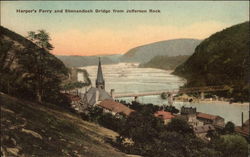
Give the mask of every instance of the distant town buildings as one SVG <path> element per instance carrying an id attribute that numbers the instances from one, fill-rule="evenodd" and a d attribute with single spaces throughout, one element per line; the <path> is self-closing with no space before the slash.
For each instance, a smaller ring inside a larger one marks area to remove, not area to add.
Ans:
<path id="1" fill-rule="evenodd" d="M 216 127 L 217 128 L 222 128 L 226 125 L 225 124 L 224 118 L 220 117 L 220 116 L 203 113 L 201 112 L 197 112 L 195 107 L 186 107 L 182 106 L 180 112 L 182 113 L 178 116 L 184 117 L 187 121 L 193 128 L 195 134 L 199 137 L 206 140 L 210 140 L 206 136 L 209 131 L 214 131 Z"/>
<path id="2" fill-rule="evenodd" d="M 156 111 L 158 112 L 154 113 L 154 117 L 155 116 L 162 119 L 164 123 L 164 124 L 168 124 L 171 120 L 171 119 L 175 117 L 174 114 L 173 116 L 171 112 L 167 112 L 163 110 L 161 111 Z"/>
<path id="3" fill-rule="evenodd" d="M 197 119 L 197 114 L 195 106 L 194 108 L 192 107 L 186 107 L 182 106 L 181 109 L 181 116 L 185 118 L 183 119 L 186 119 L 189 124 L 193 126 L 200 126 L 204 124 L 200 121 L 198 120 Z"/>
<path id="4" fill-rule="evenodd" d="M 205 139 L 210 140 L 207 136 L 208 132 L 211 131 L 215 131 L 215 127 L 213 125 L 209 124 L 204 124 L 206 125 L 198 126 L 197 126 L 193 128 L 194 132 L 196 135 L 196 136 L 202 138 L 200 139 Z"/>
<path id="5" fill-rule="evenodd" d="M 203 122 L 205 124 L 203 125 L 210 124 L 211 124 L 216 127 L 223 127 L 225 126 L 225 122 L 224 118 L 220 117 L 220 116 L 203 113 L 199 112 L 197 114 L 197 119 Z"/>
<path id="6" fill-rule="evenodd" d="M 73 108 L 80 112 L 83 112 L 89 107 L 97 106 L 102 108 L 104 112 L 112 113 L 110 114 L 115 115 L 124 115 L 128 116 L 135 111 L 126 106 L 121 103 L 114 101 L 114 90 L 113 88 L 109 94 L 105 89 L 105 82 L 102 71 L 101 60 L 99 59 L 97 74 L 96 82 L 95 83 L 96 87 L 90 87 L 82 97 L 68 94 L 67 96 L 70 98 L 71 102 Z M 225 119 L 217 115 L 213 115 L 196 111 L 198 110 L 194 107 L 188 107 L 182 106 L 179 114 L 172 114 L 171 112 L 167 112 L 163 110 L 155 112 L 154 116 L 162 119 L 165 125 L 169 123 L 173 118 L 178 117 L 184 118 L 192 127 L 195 134 L 202 139 L 206 140 L 210 140 L 208 136 L 207 136 L 209 132 L 213 132 L 217 129 L 223 129 L 225 125 Z M 235 131 L 245 137 L 249 137 L 249 119 L 244 124 L 242 121 L 242 126 L 236 126 Z"/>

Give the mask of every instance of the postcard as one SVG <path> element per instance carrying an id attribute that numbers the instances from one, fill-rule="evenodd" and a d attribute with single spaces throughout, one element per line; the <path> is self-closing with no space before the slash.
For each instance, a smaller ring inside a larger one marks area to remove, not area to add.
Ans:
<path id="1" fill-rule="evenodd" d="M 42 157 L 221 157 L 247 157 L 249 153 L 249 106 L 250 76 L 249 1 L 117 1 L 1 1 L 0 52 L 0 93 L 1 115 L 1 157 L 29 157 L 33 156 Z"/>

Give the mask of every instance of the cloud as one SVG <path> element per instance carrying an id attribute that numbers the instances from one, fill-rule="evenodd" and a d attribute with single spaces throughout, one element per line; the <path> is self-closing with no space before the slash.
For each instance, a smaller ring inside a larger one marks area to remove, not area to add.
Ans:
<path id="1" fill-rule="evenodd" d="M 88 32 L 83 31 L 74 29 L 63 32 L 52 34 L 52 42 L 55 47 L 53 54 L 76 55 L 90 55 L 107 54 L 124 53 L 130 49 L 134 47 L 153 42 L 172 39 L 183 38 L 190 38 L 203 39 L 208 37 L 212 34 L 225 28 L 229 26 L 219 22 L 209 21 L 205 22 L 195 23 L 194 24 L 180 27 L 172 26 L 153 26 L 143 25 L 139 26 L 134 29 L 130 29 L 122 30 L 117 29 L 115 30 L 102 28 L 93 30 Z"/>

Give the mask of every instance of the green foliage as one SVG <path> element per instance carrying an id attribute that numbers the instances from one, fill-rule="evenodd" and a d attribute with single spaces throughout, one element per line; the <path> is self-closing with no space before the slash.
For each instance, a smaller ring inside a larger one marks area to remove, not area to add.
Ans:
<path id="1" fill-rule="evenodd" d="M 120 115 L 115 116 L 110 113 L 104 113 L 99 117 L 98 122 L 101 126 L 102 126 L 115 131 L 117 132 L 121 132 L 120 131 L 124 126 L 124 125 L 126 118 L 125 116 Z"/>
<path id="2" fill-rule="evenodd" d="M 223 135 L 215 142 L 215 146 L 217 150 L 219 150 L 223 155 L 221 156 L 226 157 L 247 157 L 248 155 L 248 144 L 246 140 L 242 137 L 238 135 Z"/>
<path id="3" fill-rule="evenodd" d="M 78 82 L 69 82 L 63 85 L 62 89 L 65 90 L 70 90 L 78 88 L 82 88 L 89 85 L 90 84 L 82 82 L 76 81 Z"/>
<path id="4" fill-rule="evenodd" d="M 88 108 L 88 114 L 87 115 L 89 120 L 94 122 L 98 122 L 98 119 L 102 116 L 103 112 L 103 109 L 99 107 L 96 106 Z"/>
<path id="5" fill-rule="evenodd" d="M 204 40 L 201 44 L 196 47 L 195 52 L 186 62 L 176 68 L 174 74 L 184 77 L 188 80 L 186 86 L 186 87 L 205 86 L 223 85 L 227 85 L 233 89 L 231 92 L 219 92 L 216 94 L 225 97 L 233 97 L 237 101 L 248 101 L 250 87 L 248 82 L 249 78 L 250 57 L 249 50 L 250 43 L 249 38 L 249 22 L 244 22 L 246 23 L 239 24 L 223 30 L 214 34 L 208 38 Z"/>
<path id="6" fill-rule="evenodd" d="M 121 136 L 132 139 L 136 144 L 143 143 L 149 143 L 153 142 L 154 138 L 157 137 L 159 131 L 163 129 L 164 128 L 162 120 L 159 119 L 154 116 L 151 113 L 144 110 L 140 113 L 138 112 L 134 112 L 128 117 L 124 127 L 122 129 L 120 133 L 119 131 L 120 136 Z"/>
<path id="7" fill-rule="evenodd" d="M 86 120 L 87 120 L 100 124 L 102 126 L 117 132 L 121 132 L 120 131 L 124 126 L 126 124 L 124 124 L 126 120 L 126 116 L 125 115 L 121 113 L 116 115 L 112 115 L 111 113 L 106 112 L 105 113 L 103 109 L 97 106 L 93 106 L 88 108 L 88 113 L 82 114 L 82 118 Z"/>
<path id="8" fill-rule="evenodd" d="M 89 120 L 93 121 L 105 127 L 113 130 L 119 133 L 119 135 L 116 140 L 115 146 L 125 153 L 141 155 L 147 157 L 160 157 L 164 156 L 171 157 L 228 157 L 229 152 L 232 154 L 229 157 L 245 157 L 247 150 L 247 144 L 245 139 L 237 135 L 229 135 L 221 136 L 215 131 L 210 131 L 207 136 L 211 138 L 211 142 L 201 140 L 200 138 L 196 137 L 192 129 L 185 119 L 179 118 L 174 118 L 165 126 L 162 119 L 156 118 L 153 113 L 159 109 L 152 104 L 143 105 L 135 102 L 131 104 L 127 104 L 123 101 L 128 106 L 136 105 L 137 111 L 132 113 L 127 118 L 125 115 L 115 116 L 110 113 L 106 113 L 99 107 L 91 107 L 88 114 Z M 226 125 L 230 126 L 231 122 Z"/>
<path id="9" fill-rule="evenodd" d="M 54 48 L 49 42 L 51 39 L 48 33 L 44 30 L 38 30 L 38 32 L 37 33 L 33 31 L 28 32 L 28 34 L 27 38 L 40 47 L 46 50 L 52 50 Z"/>
<path id="10" fill-rule="evenodd" d="M 52 102 L 58 104 L 62 102 L 67 102 L 66 98 L 60 94 L 60 85 L 62 81 L 67 75 L 68 71 L 64 64 L 43 48 L 39 47 L 34 43 L 19 35 L 3 27 L 0 27 L 1 34 L 1 38 L 0 43 L 1 49 L 0 60 L 1 58 L 0 76 L 1 74 L 0 83 L 0 90 L 5 93 L 26 99 L 32 100 L 37 99 L 38 101 L 38 96 L 42 99 L 47 102 Z M 38 38 L 41 40 L 46 41 L 44 36 Z"/>
<path id="11" fill-rule="evenodd" d="M 172 131 L 182 134 L 194 134 L 192 129 L 190 125 L 189 125 L 185 119 L 179 118 L 173 118 L 169 124 L 167 125 L 167 129 L 168 131 Z"/>
<path id="12" fill-rule="evenodd" d="M 167 99 L 167 95 L 164 91 L 163 93 L 160 94 L 162 95 L 160 95 L 162 99 Z"/>
<path id="13" fill-rule="evenodd" d="M 164 111 L 171 112 L 172 114 L 175 113 L 175 114 L 179 113 L 179 111 L 175 106 L 169 105 L 164 107 Z"/>
<path id="14" fill-rule="evenodd" d="M 178 66 L 186 61 L 190 56 L 186 55 L 181 55 L 177 56 L 170 56 L 172 57 L 166 56 L 157 56 L 153 58 L 148 62 L 143 64 L 140 64 L 139 67 L 146 68 L 156 68 L 168 70 L 173 70 Z"/>
<path id="15" fill-rule="evenodd" d="M 127 153 L 142 155 L 146 157 L 159 157 L 163 156 L 174 157 L 220 157 L 220 152 L 211 147 L 206 143 L 195 136 L 194 135 L 192 130 L 188 124 L 185 120 L 181 119 L 174 118 L 167 126 L 163 124 L 163 120 L 154 117 L 150 110 L 141 108 L 143 110 L 136 112 L 132 113 L 127 119 L 123 127 L 119 133 L 120 136 L 117 139 L 118 147 Z M 129 139 L 133 141 L 132 143 L 126 143 L 126 139 Z"/>
<path id="16" fill-rule="evenodd" d="M 230 122 L 227 122 L 224 129 L 223 130 L 224 133 L 227 134 L 231 134 L 235 133 L 235 124 L 233 122 L 229 121 Z"/>

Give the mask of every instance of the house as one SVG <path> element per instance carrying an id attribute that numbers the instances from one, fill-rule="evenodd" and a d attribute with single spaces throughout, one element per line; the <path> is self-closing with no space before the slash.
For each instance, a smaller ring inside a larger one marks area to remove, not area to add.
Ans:
<path id="1" fill-rule="evenodd" d="M 203 122 L 198 120 L 197 119 L 197 112 L 195 107 L 188 107 L 182 106 L 181 109 L 180 114 L 181 112 L 181 117 L 182 117 L 187 120 L 188 123 L 194 127 L 197 126 L 202 126 L 203 124 Z"/>
<path id="2" fill-rule="evenodd" d="M 127 116 L 128 116 L 133 112 L 135 111 L 122 104 L 118 102 L 111 100 L 107 100 L 109 99 L 105 100 L 104 100 L 97 104 L 96 105 L 102 108 L 103 108 L 104 112 L 108 112 L 114 115 L 122 113 L 123 114 Z"/>
<path id="3" fill-rule="evenodd" d="M 203 125 L 210 124 L 211 124 L 215 126 L 216 127 L 224 127 L 225 125 L 225 123 L 224 118 L 220 117 L 220 116 L 208 114 L 200 112 L 197 112 L 197 118 L 198 120 L 203 122 L 205 124 Z"/>
<path id="4" fill-rule="evenodd" d="M 194 132 L 196 136 L 202 139 L 209 140 L 210 140 L 207 136 L 208 132 L 211 131 L 215 131 L 215 127 L 214 126 L 210 124 L 208 124 L 201 126 L 197 126 L 193 128 Z"/>
<path id="5" fill-rule="evenodd" d="M 160 111 L 156 111 L 158 112 L 154 113 L 154 117 L 155 116 L 162 119 L 164 122 L 164 124 L 168 124 L 171 120 L 171 119 L 175 117 L 174 114 L 173 116 L 171 112 L 167 112 L 163 110 Z"/>

